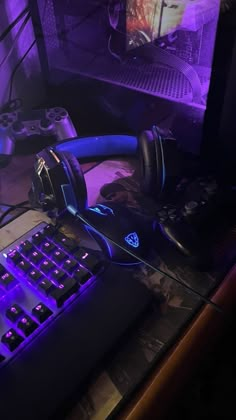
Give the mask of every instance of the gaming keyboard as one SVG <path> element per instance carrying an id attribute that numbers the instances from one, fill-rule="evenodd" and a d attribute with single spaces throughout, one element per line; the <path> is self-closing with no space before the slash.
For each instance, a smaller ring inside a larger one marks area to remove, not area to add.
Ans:
<path id="1" fill-rule="evenodd" d="M 65 402 L 82 383 L 97 363 L 146 307 L 152 298 L 144 286 L 134 280 L 126 268 L 111 265 L 103 260 L 100 253 L 81 247 L 79 243 L 65 235 L 51 224 L 41 223 L 25 235 L 3 250 L 0 254 L 0 414 L 3 419 L 47 419 L 54 415 L 60 403 Z"/>

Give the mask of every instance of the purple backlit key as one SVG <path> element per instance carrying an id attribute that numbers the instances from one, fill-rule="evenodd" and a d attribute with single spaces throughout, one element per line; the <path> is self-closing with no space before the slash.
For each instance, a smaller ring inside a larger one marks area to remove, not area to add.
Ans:
<path id="1" fill-rule="evenodd" d="M 49 280 L 45 278 L 39 282 L 38 285 L 38 290 L 42 292 L 44 295 L 48 296 L 50 292 L 51 292 L 55 289 L 55 285 Z"/>
<path id="2" fill-rule="evenodd" d="M 69 238 L 60 232 L 55 236 L 54 240 L 66 249 L 66 250 L 70 252 L 74 252 L 78 247 L 78 245 L 76 241 L 70 238 Z"/>
<path id="3" fill-rule="evenodd" d="M 20 319 L 17 325 L 17 328 L 21 330 L 23 333 L 25 337 L 27 337 L 31 334 L 38 328 L 38 324 L 32 319 L 27 315 L 25 313 Z"/>
<path id="4" fill-rule="evenodd" d="M 41 302 L 35 306 L 32 310 L 32 315 L 41 323 L 45 322 L 53 313 L 46 305 Z"/>
<path id="5" fill-rule="evenodd" d="M 96 274 L 102 266 L 103 264 L 101 260 L 94 255 L 88 252 L 82 248 L 80 248 L 74 255 L 75 258 L 79 261 L 81 265 L 85 267 L 89 270 L 94 274 Z"/>
<path id="6" fill-rule="evenodd" d="M 83 267 L 79 266 L 73 273 L 73 278 L 81 285 L 85 284 L 91 277 L 91 273 Z"/>
<path id="7" fill-rule="evenodd" d="M 18 263 L 17 267 L 21 272 L 25 274 L 32 268 L 31 264 L 27 261 L 23 259 Z"/>
<path id="8" fill-rule="evenodd" d="M 52 235 L 54 235 L 56 230 L 54 226 L 52 224 L 48 224 L 43 230 L 43 234 L 44 233 L 46 237 L 50 238 L 54 236 Z"/>
<path id="9" fill-rule="evenodd" d="M 14 304 L 6 310 L 6 316 L 10 321 L 15 322 L 21 317 L 24 313 L 23 309 L 17 304 Z"/>
<path id="10" fill-rule="evenodd" d="M 45 235 L 41 232 L 40 231 L 38 232 L 32 236 L 32 243 L 37 246 L 45 239 Z"/>
<path id="11" fill-rule="evenodd" d="M 13 288 L 17 283 L 17 281 L 13 275 L 7 272 L 0 276 L 0 286 L 5 290 L 9 290 Z"/>
<path id="12" fill-rule="evenodd" d="M 54 251 L 52 255 L 52 259 L 56 262 L 60 264 L 63 261 L 67 258 L 67 254 L 66 254 L 61 250 L 57 250 L 55 251 Z"/>
<path id="13" fill-rule="evenodd" d="M 43 260 L 44 256 L 42 253 L 36 250 L 30 254 L 29 259 L 33 264 L 37 265 Z"/>
<path id="14" fill-rule="evenodd" d="M 10 251 L 7 255 L 7 262 L 12 263 L 10 264 L 16 265 L 21 259 L 22 258 L 20 254 L 17 250 L 14 250 Z"/>
<path id="15" fill-rule="evenodd" d="M 56 248 L 54 244 L 52 242 L 48 241 L 45 241 L 41 243 L 40 247 L 42 251 L 43 252 L 48 255 L 50 255 Z"/>
<path id="16" fill-rule="evenodd" d="M 27 240 L 25 241 L 24 242 L 20 244 L 19 249 L 21 253 L 25 256 L 29 255 L 35 248 L 31 242 Z"/>
<path id="17" fill-rule="evenodd" d="M 32 269 L 28 274 L 29 281 L 33 284 L 37 284 L 40 279 L 42 278 L 42 274 L 39 270 L 35 269 Z"/>
<path id="18" fill-rule="evenodd" d="M 70 298 L 73 294 L 77 292 L 78 288 L 78 284 L 75 280 L 71 278 L 67 278 L 63 283 L 49 293 L 51 298 L 56 302 L 57 307 L 61 307 L 66 300 Z"/>
<path id="19" fill-rule="evenodd" d="M 9 330 L 2 336 L 1 341 L 10 351 L 14 351 L 23 341 L 23 337 L 18 334 L 12 327 L 10 330 Z"/>
<path id="20" fill-rule="evenodd" d="M 63 263 L 62 268 L 70 274 L 78 267 L 78 262 L 71 258 L 67 258 L 65 262 Z"/>
<path id="21" fill-rule="evenodd" d="M 55 268 L 56 268 L 55 264 L 52 261 L 48 260 L 44 260 L 40 265 L 40 270 L 45 274 L 47 274 Z"/>
<path id="22" fill-rule="evenodd" d="M 67 275 L 62 269 L 58 268 L 54 269 L 51 273 L 51 278 L 56 281 L 60 283 Z"/>

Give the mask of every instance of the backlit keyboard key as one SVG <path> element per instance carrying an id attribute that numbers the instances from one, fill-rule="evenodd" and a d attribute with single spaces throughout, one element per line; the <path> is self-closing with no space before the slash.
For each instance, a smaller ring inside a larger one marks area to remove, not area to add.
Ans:
<path id="1" fill-rule="evenodd" d="M 20 244 L 19 249 L 21 253 L 25 256 L 29 255 L 35 248 L 31 242 L 27 240 L 26 241 Z"/>
<path id="2" fill-rule="evenodd" d="M 42 243 L 41 243 L 40 247 L 42 251 L 43 252 L 48 255 L 49 255 L 56 249 L 55 245 L 52 242 L 46 241 Z"/>
<path id="3" fill-rule="evenodd" d="M 42 274 L 39 270 L 35 269 L 33 269 L 28 273 L 29 281 L 33 284 L 37 284 L 40 279 L 42 278 Z"/>
<path id="4" fill-rule="evenodd" d="M 10 330 L 9 330 L 2 336 L 1 341 L 10 351 L 14 351 L 23 341 L 23 337 L 18 334 L 12 327 Z"/>
<path id="5" fill-rule="evenodd" d="M 56 267 L 54 263 L 52 261 L 48 260 L 44 260 L 40 265 L 40 269 L 44 274 L 48 274 L 53 269 Z"/>
<path id="6" fill-rule="evenodd" d="M 74 279 L 68 278 L 61 284 L 60 284 L 58 288 L 56 288 L 50 292 L 50 297 L 54 300 L 57 305 L 57 307 L 61 307 L 66 300 L 70 297 L 76 292 L 77 292 L 78 288 L 77 282 Z"/>
<path id="7" fill-rule="evenodd" d="M 10 251 L 7 255 L 7 260 L 8 262 L 14 264 L 12 265 L 16 265 L 21 259 L 22 258 L 20 254 L 17 250 L 14 250 Z"/>
<path id="8" fill-rule="evenodd" d="M 61 268 L 58 268 L 54 269 L 51 273 L 51 278 L 56 281 L 60 283 L 67 275 L 64 270 L 60 269 Z"/>
<path id="9" fill-rule="evenodd" d="M 82 267 L 78 267 L 73 273 L 73 278 L 77 281 L 82 285 L 86 283 L 91 277 L 91 273 L 89 271 Z"/>
<path id="10" fill-rule="evenodd" d="M 30 253 L 29 259 L 33 264 L 37 265 L 43 260 L 44 256 L 42 253 L 36 250 L 31 254 Z"/>
<path id="11" fill-rule="evenodd" d="M 22 259 L 18 264 L 17 267 L 21 272 L 25 274 L 32 268 L 31 264 L 27 261 Z"/>
<path id="12" fill-rule="evenodd" d="M 27 315 L 24 315 L 19 321 L 17 325 L 18 329 L 20 329 L 23 333 L 25 337 L 27 337 L 35 331 L 38 326 L 38 324 L 32 319 Z"/>
<path id="13" fill-rule="evenodd" d="M 38 285 L 38 290 L 42 292 L 44 295 L 48 296 L 50 292 L 51 292 L 55 289 L 55 285 L 49 280 L 45 278 L 39 282 Z"/>
<path id="14" fill-rule="evenodd" d="M 32 315 L 41 323 L 45 322 L 53 313 L 48 307 L 41 302 L 35 306 L 32 310 Z"/>
<path id="15" fill-rule="evenodd" d="M 96 274 L 98 272 L 102 265 L 102 261 L 94 255 L 93 255 L 82 248 L 80 248 L 74 255 L 75 258 L 84 266 L 89 269 L 92 273 Z"/>
<path id="16" fill-rule="evenodd" d="M 24 313 L 23 309 L 17 304 L 13 304 L 12 306 L 8 308 L 6 312 L 6 316 L 10 321 L 15 322 L 21 317 Z"/>
<path id="17" fill-rule="evenodd" d="M 67 254 L 66 254 L 61 250 L 57 250 L 53 252 L 52 257 L 52 258 L 55 262 L 60 264 L 63 261 L 67 258 Z"/>
<path id="18" fill-rule="evenodd" d="M 53 237 L 53 235 L 54 235 L 56 231 L 55 226 L 51 225 L 53 224 L 48 224 L 43 230 L 44 235 L 49 238 Z"/>
<path id="19" fill-rule="evenodd" d="M 9 290 L 13 288 L 17 283 L 17 281 L 13 275 L 7 272 L 1 276 L 0 277 L 0 286 L 5 290 Z"/>
<path id="20" fill-rule="evenodd" d="M 45 235 L 41 232 L 40 231 L 36 233 L 32 236 L 32 243 L 36 245 L 37 246 L 45 239 Z"/>
<path id="21" fill-rule="evenodd" d="M 64 270 L 71 274 L 77 267 L 78 266 L 78 262 L 73 259 L 69 258 L 63 263 L 62 267 Z"/>
<path id="22" fill-rule="evenodd" d="M 75 251 L 78 247 L 78 245 L 76 241 L 70 238 L 69 238 L 60 232 L 54 237 L 54 240 L 61 245 L 67 250 L 71 252 Z"/>

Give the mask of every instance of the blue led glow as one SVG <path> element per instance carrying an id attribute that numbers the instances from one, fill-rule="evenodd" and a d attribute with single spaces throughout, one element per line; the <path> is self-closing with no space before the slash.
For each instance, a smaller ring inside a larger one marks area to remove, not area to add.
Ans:
<path id="1" fill-rule="evenodd" d="M 88 208 L 89 210 L 94 212 L 103 216 L 108 216 L 106 215 L 112 214 L 114 217 L 114 212 L 111 208 L 101 204 L 98 204 L 98 205 L 94 207 L 90 207 Z"/>
<path id="2" fill-rule="evenodd" d="M 139 246 L 139 238 L 136 232 L 133 232 L 131 233 L 124 238 L 128 245 L 132 246 L 134 248 L 138 248 Z"/>

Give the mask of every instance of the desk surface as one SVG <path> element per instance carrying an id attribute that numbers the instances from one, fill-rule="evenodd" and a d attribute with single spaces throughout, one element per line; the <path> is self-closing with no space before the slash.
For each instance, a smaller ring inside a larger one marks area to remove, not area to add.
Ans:
<path id="1" fill-rule="evenodd" d="M 189 293 L 168 276 L 171 274 L 207 296 L 212 290 L 221 285 L 214 299 L 219 304 L 223 306 L 225 311 L 232 309 L 233 303 L 234 281 L 232 281 L 234 269 L 222 284 L 225 272 L 219 270 L 209 273 L 196 272 L 186 265 L 177 265 L 174 259 L 169 263 L 165 261 L 158 261 L 166 276 L 142 266 L 136 270 L 137 280 L 144 282 L 161 305 L 154 305 L 138 324 L 126 341 L 109 356 L 109 360 L 105 361 L 100 371 L 94 379 L 88 386 L 83 395 L 78 396 L 78 403 L 67 419 L 104 419 L 121 405 L 123 409 L 120 413 L 121 417 L 132 419 L 147 418 L 147 412 L 152 408 L 158 408 L 159 413 L 167 408 L 171 395 L 176 394 L 180 382 L 180 377 L 185 378 L 199 357 L 199 350 L 203 349 L 204 343 L 211 341 L 217 336 L 223 323 L 223 317 L 213 308 L 208 305 L 200 308 L 202 303 L 201 299 Z M 86 180 L 88 187 L 90 204 L 103 199 L 100 194 L 100 187 L 106 183 L 119 182 L 126 188 L 127 193 L 126 198 L 128 203 L 140 210 L 144 207 L 146 212 L 148 203 L 143 204 L 141 199 L 138 195 L 138 183 L 135 177 L 133 162 L 112 161 L 103 163 L 95 167 L 86 174 Z M 1 188 L 0 202 L 15 203 L 26 199 L 30 183 L 30 178 L 32 163 L 32 157 L 15 158 L 11 165 L 3 171 L 4 180 L 1 172 Z M 37 212 L 30 211 L 21 216 L 8 225 L 1 229 L 0 242 L 0 250 L 47 217 Z M 232 243 L 236 240 L 234 230 L 228 234 L 224 247 L 224 254 L 230 249 L 232 255 Z M 142 388 L 130 398 L 131 393 L 140 382 L 144 382 Z M 205 337 L 203 332 L 208 331 L 209 326 L 214 329 L 214 333 Z M 217 254 L 220 263 L 222 256 L 222 246 Z M 73 235 L 69 225 L 65 227 L 69 234 Z"/>

